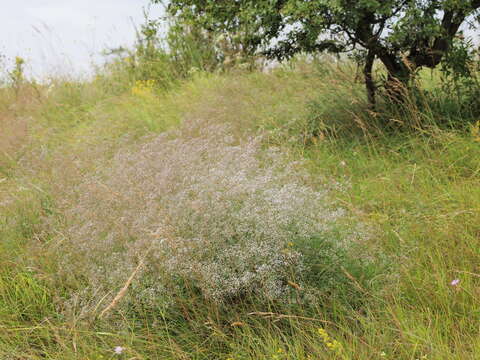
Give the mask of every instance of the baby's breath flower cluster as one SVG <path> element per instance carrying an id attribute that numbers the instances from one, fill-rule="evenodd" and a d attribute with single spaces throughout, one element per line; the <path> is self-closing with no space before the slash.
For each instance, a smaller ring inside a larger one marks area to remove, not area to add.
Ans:
<path id="1" fill-rule="evenodd" d="M 209 125 L 202 122 L 190 122 L 182 129 L 149 139 L 141 146 L 124 150 L 115 156 L 111 166 L 86 179 L 74 195 L 75 205 L 67 211 L 69 223 L 68 240 L 63 242 L 69 255 L 65 260 L 66 271 L 81 272 L 91 284 L 92 289 L 110 291 L 124 283 L 141 258 L 145 259 L 145 265 L 134 283 L 134 289 L 144 301 L 165 297 L 165 279 L 180 279 L 194 285 L 206 298 L 221 303 L 254 294 L 272 299 L 281 299 L 294 290 L 289 286 L 302 271 L 302 254 L 293 244 L 307 241 L 327 232 L 345 214 L 340 210 L 331 210 L 332 204 L 327 190 L 317 191 L 306 185 L 308 176 L 302 172 L 299 164 L 289 162 L 278 149 L 263 150 L 259 139 L 235 140 L 225 125 Z"/>

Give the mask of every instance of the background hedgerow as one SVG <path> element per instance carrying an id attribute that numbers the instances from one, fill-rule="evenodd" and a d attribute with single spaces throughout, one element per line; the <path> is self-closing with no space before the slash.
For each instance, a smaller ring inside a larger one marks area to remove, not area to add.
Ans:
<path id="1" fill-rule="evenodd" d="M 329 190 L 342 186 L 334 181 L 325 183 L 315 191 L 309 184 L 308 176 L 299 162 L 292 162 L 278 149 L 263 150 L 260 138 L 241 140 L 233 137 L 228 126 L 189 120 L 180 130 L 166 133 L 150 139 L 143 145 L 122 150 L 114 158 L 111 165 L 92 176 L 86 177 L 68 202 L 67 219 L 69 226 L 61 247 L 65 272 L 81 272 L 87 279 L 91 292 L 101 297 L 118 289 L 143 258 L 146 264 L 133 290 L 139 301 L 156 303 L 161 299 L 172 300 L 168 279 L 178 285 L 188 283 L 208 300 L 218 303 L 232 303 L 253 295 L 271 300 L 286 300 L 295 294 L 295 284 L 329 292 L 337 285 L 333 280 L 341 270 L 341 259 L 349 245 L 348 236 L 367 236 L 361 233 L 349 234 L 340 230 L 340 224 L 347 215 L 330 197 Z M 307 264 L 324 267 L 312 282 L 304 284 Z M 315 298 L 311 292 L 309 301 Z M 302 251 L 310 248 L 309 254 Z"/>

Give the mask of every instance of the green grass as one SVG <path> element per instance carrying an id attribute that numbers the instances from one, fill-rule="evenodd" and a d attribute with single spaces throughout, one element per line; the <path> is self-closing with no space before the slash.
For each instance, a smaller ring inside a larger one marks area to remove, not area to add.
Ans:
<path id="1" fill-rule="evenodd" d="M 378 124 L 370 125 L 360 85 L 354 82 L 349 68 L 331 68 L 326 72 L 300 62 L 294 69 L 277 70 L 271 74 L 234 72 L 225 75 L 199 74 L 179 85 L 144 96 L 133 95 L 128 84 L 115 87 L 103 78 L 87 83 L 60 80 L 50 95 L 25 88 L 20 98 L 1 101 L 0 112 L 12 123 L 28 117 L 29 134 L 18 132 L 14 142 L 23 148 L 4 146 L 0 164 L 0 358 L 5 359 L 296 359 L 478 359 L 480 352 L 480 303 L 480 142 L 469 133 L 432 127 L 422 131 L 383 131 Z M 161 132 L 177 125 L 186 117 L 231 123 L 239 136 L 267 131 L 266 144 L 278 145 L 296 159 L 307 159 L 305 164 L 312 173 L 349 183 L 350 187 L 335 194 L 337 201 L 357 218 L 371 226 L 373 234 L 361 247 L 358 256 L 372 256 L 376 268 L 367 276 L 362 269 L 348 274 L 352 286 L 358 287 L 359 302 L 328 296 L 317 309 L 286 308 L 284 314 L 265 317 L 248 313 L 275 310 L 252 303 L 224 310 L 199 298 L 186 298 L 176 314 L 164 314 L 143 309 L 131 313 L 113 312 L 112 317 L 102 320 L 66 311 L 61 299 L 75 285 L 57 277 L 54 257 L 49 257 L 48 243 L 62 233 L 63 215 L 56 209 L 63 191 L 76 184 L 80 176 L 104 165 L 119 148 L 139 141 L 145 135 Z M 334 340 L 341 344 L 341 350 L 333 351 L 326 345 Z M 114 346 L 125 347 L 123 356 L 113 355 Z M 327 341 L 318 332 L 325 329 L 331 338 Z M 411 116 L 423 117 L 416 109 L 409 109 Z M 453 279 L 461 279 L 458 286 L 449 285 Z M 434 121 L 436 114 L 430 112 L 427 117 Z"/>

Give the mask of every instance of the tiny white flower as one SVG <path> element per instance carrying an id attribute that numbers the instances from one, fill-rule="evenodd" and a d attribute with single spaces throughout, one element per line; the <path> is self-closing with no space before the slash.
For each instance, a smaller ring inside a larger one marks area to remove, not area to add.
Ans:
<path id="1" fill-rule="evenodd" d="M 114 349 L 114 353 L 118 355 L 121 355 L 125 349 L 124 348 L 120 346 L 116 346 Z"/>

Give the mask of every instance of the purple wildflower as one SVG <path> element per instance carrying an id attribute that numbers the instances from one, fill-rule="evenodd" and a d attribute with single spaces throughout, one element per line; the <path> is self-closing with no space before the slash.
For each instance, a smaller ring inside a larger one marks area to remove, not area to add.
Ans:
<path id="1" fill-rule="evenodd" d="M 455 279 L 451 281 L 450 284 L 452 286 L 456 286 L 460 283 L 460 279 Z"/>

